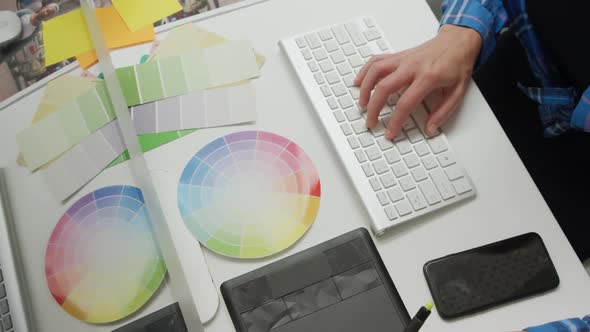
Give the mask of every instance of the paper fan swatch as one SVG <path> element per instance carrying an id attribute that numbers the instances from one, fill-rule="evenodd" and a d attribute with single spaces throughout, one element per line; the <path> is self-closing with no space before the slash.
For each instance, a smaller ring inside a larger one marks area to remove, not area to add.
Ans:
<path id="1" fill-rule="evenodd" d="M 298 145 L 286 138 L 272 133 L 261 131 L 244 131 L 226 135 L 207 144 L 192 157 L 182 172 L 178 187 L 178 202 L 181 215 L 187 227 L 196 239 L 211 250 L 223 255 L 239 258 L 257 258 L 271 255 L 287 248 L 297 241 L 309 228 L 315 219 L 320 205 L 321 186 L 319 176 L 311 160 Z"/>
<path id="2" fill-rule="evenodd" d="M 129 186 L 110 186 L 95 191 L 81 198 L 69 208 L 61 218 L 50 237 L 45 256 L 45 272 L 49 290 L 59 305 L 67 312 L 79 320 L 91 323 L 106 323 L 116 321 L 133 313 L 145 304 L 158 289 L 166 273 L 166 268 L 152 233 L 151 225 L 141 191 L 137 188 Z"/>

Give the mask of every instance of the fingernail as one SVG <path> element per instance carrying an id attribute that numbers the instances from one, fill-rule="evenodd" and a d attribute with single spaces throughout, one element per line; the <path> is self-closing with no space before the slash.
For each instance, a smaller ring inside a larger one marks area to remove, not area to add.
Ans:
<path id="1" fill-rule="evenodd" d="M 438 126 L 435 124 L 430 124 L 427 128 L 427 133 L 430 137 L 431 136 L 436 132 Z"/>

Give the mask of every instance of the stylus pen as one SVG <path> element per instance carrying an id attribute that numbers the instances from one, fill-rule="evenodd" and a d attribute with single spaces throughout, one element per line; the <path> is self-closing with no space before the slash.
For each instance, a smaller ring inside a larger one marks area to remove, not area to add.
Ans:
<path id="1" fill-rule="evenodd" d="M 429 302 L 424 305 L 426 306 L 421 307 L 405 329 L 404 328 L 404 332 L 417 332 L 421 328 L 425 321 L 429 316 L 430 315 L 433 304 L 429 300 Z"/>

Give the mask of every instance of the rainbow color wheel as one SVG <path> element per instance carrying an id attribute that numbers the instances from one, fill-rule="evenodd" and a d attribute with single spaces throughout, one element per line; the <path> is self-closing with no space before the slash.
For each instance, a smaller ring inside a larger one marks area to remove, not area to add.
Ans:
<path id="1" fill-rule="evenodd" d="M 156 291 L 164 278 L 166 271 L 166 267 L 152 234 L 151 225 L 140 189 L 129 186 L 110 186 L 95 191 L 83 197 L 70 207 L 61 218 L 50 237 L 45 256 L 45 272 L 49 290 L 59 305 L 67 312 L 79 320 L 91 323 L 106 323 L 115 321 L 130 315 L 145 304 Z"/>
<path id="2" fill-rule="evenodd" d="M 212 251 L 231 257 L 242 258 L 256 258 L 268 256 L 288 248 L 306 232 L 313 222 L 319 209 L 321 188 L 318 174 L 312 162 L 300 147 L 288 139 L 272 133 L 260 131 L 244 131 L 227 135 L 210 142 L 194 155 L 188 163 L 181 175 L 178 187 L 178 202 L 181 215 L 186 225 L 195 238 Z"/>

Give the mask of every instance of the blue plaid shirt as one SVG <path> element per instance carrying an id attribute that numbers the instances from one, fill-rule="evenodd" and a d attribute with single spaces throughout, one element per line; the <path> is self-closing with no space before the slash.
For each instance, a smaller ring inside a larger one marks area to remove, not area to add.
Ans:
<path id="1" fill-rule="evenodd" d="M 529 64 L 540 86 L 535 87 L 519 86 L 523 93 L 539 104 L 538 109 L 546 137 L 555 137 L 571 129 L 581 130 L 590 133 L 590 86 L 584 91 L 578 91 L 571 87 L 562 86 L 563 81 L 559 72 L 552 64 L 532 26 L 526 11 L 526 0 L 445 0 L 442 4 L 443 14 L 441 25 L 450 24 L 468 27 L 478 31 L 483 39 L 483 43 L 478 64 L 483 63 L 494 49 L 496 37 L 502 28 L 507 27 L 513 31 L 525 49 L 527 54 Z"/>
<path id="2" fill-rule="evenodd" d="M 582 319 L 578 318 L 574 318 L 548 323 L 540 326 L 532 327 L 526 329 L 527 332 L 590 332 L 590 315 Z"/>

